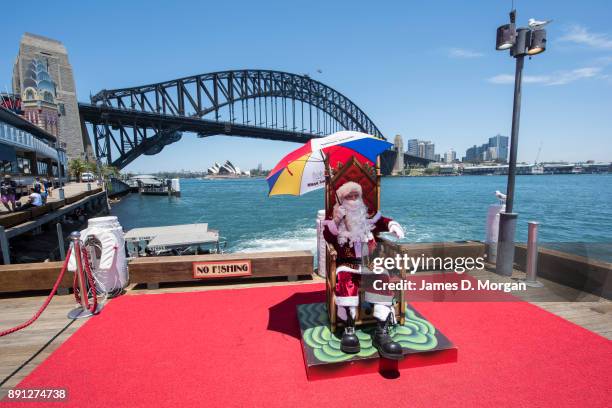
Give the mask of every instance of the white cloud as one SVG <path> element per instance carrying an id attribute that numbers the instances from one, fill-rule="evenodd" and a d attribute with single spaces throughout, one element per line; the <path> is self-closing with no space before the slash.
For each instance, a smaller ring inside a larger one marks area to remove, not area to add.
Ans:
<path id="1" fill-rule="evenodd" d="M 459 48 L 451 48 L 449 51 L 448 56 L 452 58 L 477 58 L 482 57 L 485 55 L 483 53 L 467 49 Z"/>
<path id="2" fill-rule="evenodd" d="M 589 32 L 587 28 L 579 25 L 573 25 L 560 40 L 589 46 L 594 48 L 603 49 L 612 49 L 612 38 L 605 34 L 595 33 Z"/>
<path id="3" fill-rule="evenodd" d="M 488 79 L 488 82 L 496 84 L 513 84 L 514 82 L 515 76 L 510 74 L 502 74 L 494 76 Z M 551 77 L 546 75 L 538 76 L 523 75 L 523 83 L 532 83 L 549 84 L 551 81 Z"/>
<path id="4" fill-rule="evenodd" d="M 548 85 L 561 85 L 576 81 L 581 79 L 597 77 L 601 71 L 601 68 L 597 67 L 587 67 L 566 71 L 562 71 L 557 75 L 553 77 L 551 81 L 546 84 Z"/>
<path id="5" fill-rule="evenodd" d="M 487 81 L 491 83 L 498 84 L 509 84 L 514 82 L 514 80 L 515 76 L 510 74 L 500 74 L 495 76 L 488 79 Z"/>
<path id="6" fill-rule="evenodd" d="M 592 78 L 598 78 L 605 79 L 606 75 L 600 75 L 601 68 L 597 67 L 586 67 L 570 70 L 558 71 L 550 75 L 541 75 L 537 76 L 523 75 L 523 82 L 526 83 L 540 84 L 549 86 L 560 85 L 564 85 L 581 79 Z M 488 79 L 488 82 L 495 84 L 514 84 L 514 75 L 506 74 L 499 74 Z"/>

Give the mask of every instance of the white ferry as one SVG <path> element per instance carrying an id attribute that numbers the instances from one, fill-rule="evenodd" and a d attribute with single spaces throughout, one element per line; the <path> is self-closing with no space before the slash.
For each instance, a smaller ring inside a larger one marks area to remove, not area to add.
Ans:
<path id="1" fill-rule="evenodd" d="M 125 235 L 125 239 L 129 257 L 192 255 L 222 253 L 226 245 L 226 241 L 220 241 L 219 231 L 208 229 L 208 223 L 198 223 L 196 224 L 189 224 L 155 227 L 136 228 L 129 230 Z"/>

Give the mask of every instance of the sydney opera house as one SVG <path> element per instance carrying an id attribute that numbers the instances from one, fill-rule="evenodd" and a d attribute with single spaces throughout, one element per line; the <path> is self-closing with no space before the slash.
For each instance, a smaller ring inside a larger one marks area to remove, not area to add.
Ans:
<path id="1" fill-rule="evenodd" d="M 236 177 L 245 176 L 250 176 L 250 171 L 241 171 L 240 168 L 234 165 L 228 160 L 222 165 L 219 165 L 216 161 L 211 167 L 207 169 L 208 176 L 226 176 L 230 177 L 232 176 Z"/>

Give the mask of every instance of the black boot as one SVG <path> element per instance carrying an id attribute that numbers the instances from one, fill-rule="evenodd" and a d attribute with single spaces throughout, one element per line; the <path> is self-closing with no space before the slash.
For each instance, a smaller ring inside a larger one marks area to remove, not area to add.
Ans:
<path id="1" fill-rule="evenodd" d="M 388 334 L 390 314 L 385 321 L 378 321 L 376 330 L 372 338 L 374 347 L 377 349 L 381 357 L 393 360 L 401 360 L 403 356 L 402 348 L 400 344 L 392 340 L 391 336 Z"/>
<path id="2" fill-rule="evenodd" d="M 360 343 L 358 338 L 355 333 L 355 325 L 354 320 L 350 312 L 349 308 L 346 308 L 347 315 L 347 319 L 346 326 L 343 333 L 341 341 L 341 351 L 348 354 L 354 354 L 360 352 Z"/>

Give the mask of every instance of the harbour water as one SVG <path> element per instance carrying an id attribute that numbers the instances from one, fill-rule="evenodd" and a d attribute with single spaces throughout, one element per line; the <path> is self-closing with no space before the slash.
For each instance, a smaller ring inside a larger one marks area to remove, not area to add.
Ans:
<path id="1" fill-rule="evenodd" d="M 113 206 L 112 213 L 117 216 L 125 230 L 139 227 L 201 222 L 207 222 L 210 228 L 219 230 L 228 243 L 227 251 L 268 251 L 306 249 L 314 251 L 316 247 L 315 221 L 317 210 L 323 208 L 323 190 L 300 196 L 267 197 L 267 182 L 262 178 L 227 180 L 181 179 L 181 198 L 129 195 Z M 519 213 L 517 239 L 523 242 L 527 240 L 527 221 L 534 220 L 541 222 L 539 241 L 572 252 L 612 262 L 612 174 L 589 175 L 517 176 L 516 187 L 515 211 Z M 413 177 L 383 178 L 381 199 L 383 214 L 399 221 L 406 230 L 405 242 L 430 242 L 476 240 L 484 240 L 487 207 L 496 202 L 495 190 L 505 191 L 506 176 L 464 176 L 460 177 Z"/>

